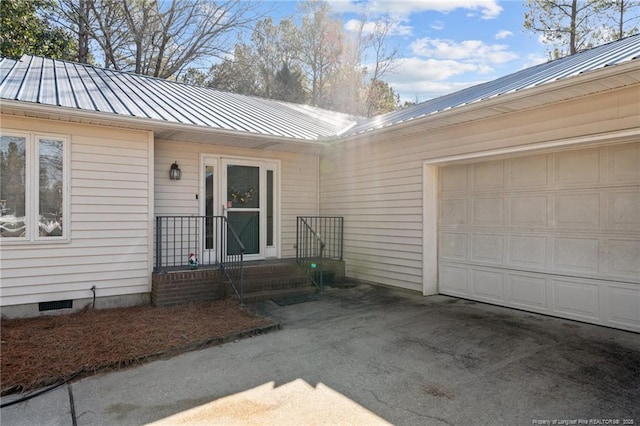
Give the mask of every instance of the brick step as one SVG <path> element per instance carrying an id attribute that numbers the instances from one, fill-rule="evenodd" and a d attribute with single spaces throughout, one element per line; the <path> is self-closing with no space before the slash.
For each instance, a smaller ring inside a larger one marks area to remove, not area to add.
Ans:
<path id="1" fill-rule="evenodd" d="M 278 268 L 272 268 L 274 267 L 266 268 L 262 267 L 246 268 L 243 269 L 243 275 L 248 278 L 253 277 L 266 277 L 289 276 L 298 276 L 307 274 L 305 270 L 297 266 L 292 267 L 287 265 L 286 267 Z"/>
<path id="2" fill-rule="evenodd" d="M 304 274 L 284 274 L 262 275 L 249 275 L 243 274 L 243 278 L 245 282 L 257 282 L 262 281 L 266 282 L 282 280 L 293 279 L 305 279 L 310 275 Z"/>
<path id="3" fill-rule="evenodd" d="M 311 281 L 306 277 L 277 277 L 279 278 L 265 279 L 244 279 L 243 286 L 245 292 L 261 291 L 270 290 L 275 290 L 289 288 L 293 288 L 310 285 Z"/>
<path id="4" fill-rule="evenodd" d="M 178 270 L 153 274 L 151 298 L 153 304 L 157 306 L 171 306 L 193 301 L 219 299 L 234 293 L 225 276 L 218 267 L 202 267 L 195 270 Z M 245 263 L 244 274 L 245 285 L 243 289 L 245 294 L 257 294 L 256 298 L 262 300 L 274 297 L 272 292 L 290 292 L 294 295 L 302 293 L 315 291 L 307 274 L 308 268 L 302 267 L 293 261 L 285 261 L 276 263 Z M 324 285 L 344 278 L 344 262 L 323 260 L 324 276 Z"/>
<path id="5" fill-rule="evenodd" d="M 246 293 L 274 290 L 286 289 L 303 287 L 311 285 L 311 281 L 306 277 L 294 277 L 296 278 L 289 277 L 285 278 L 281 277 L 277 279 L 266 280 L 258 279 L 244 280 L 243 285 L 243 291 Z M 228 291 L 232 291 L 229 283 L 227 286 Z"/>
<path id="6" fill-rule="evenodd" d="M 293 288 L 287 289 L 273 290 L 249 293 L 244 293 L 244 303 L 253 303 L 272 299 L 276 299 L 288 297 L 298 296 L 317 293 L 316 287 L 312 286 L 305 286 L 303 287 Z"/>

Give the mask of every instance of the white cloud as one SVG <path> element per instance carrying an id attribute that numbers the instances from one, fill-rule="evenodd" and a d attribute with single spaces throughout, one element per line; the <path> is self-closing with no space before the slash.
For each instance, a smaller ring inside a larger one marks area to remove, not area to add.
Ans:
<path id="1" fill-rule="evenodd" d="M 424 100 L 451 93 L 466 87 L 480 83 L 479 79 L 491 79 L 496 71 L 493 66 L 499 66 L 519 58 L 516 53 L 509 51 L 508 46 L 503 44 L 488 44 L 480 40 L 466 40 L 459 42 L 446 39 L 427 38 L 416 39 L 410 46 L 414 56 L 403 60 L 396 73 L 387 75 L 385 79 L 400 95 L 403 100 L 414 101 L 416 96 L 420 99 Z"/>
<path id="2" fill-rule="evenodd" d="M 445 25 L 443 21 L 439 21 L 439 20 L 431 24 L 431 28 L 437 30 L 441 30 L 445 28 Z"/>
<path id="3" fill-rule="evenodd" d="M 511 31 L 505 30 L 501 30 L 495 35 L 495 39 L 500 40 L 506 39 L 507 38 L 511 36 L 513 36 L 513 34 Z"/>
<path id="4" fill-rule="evenodd" d="M 405 36 L 411 34 L 411 27 L 402 25 L 398 22 L 390 23 L 391 26 L 389 31 L 389 35 L 394 35 Z M 357 33 L 360 29 L 361 22 L 357 19 L 352 19 L 347 21 L 344 25 L 344 29 L 349 32 Z M 368 21 L 363 26 L 362 30 L 364 34 L 371 34 L 375 33 L 378 29 L 378 24 L 372 21 Z"/>
<path id="5" fill-rule="evenodd" d="M 396 92 L 400 94 L 401 102 L 409 101 L 410 102 L 422 102 L 445 95 L 482 83 L 482 81 L 448 82 L 437 81 L 437 82 L 424 80 L 422 81 L 391 83 L 391 85 Z"/>
<path id="6" fill-rule="evenodd" d="M 413 27 L 406 25 L 402 25 L 398 23 L 392 28 L 393 32 L 390 34 L 395 35 L 408 36 L 412 34 Z"/>
<path id="7" fill-rule="evenodd" d="M 458 9 L 466 9 L 475 12 L 467 16 L 475 16 L 479 13 L 482 19 L 489 19 L 496 18 L 503 10 L 499 4 L 498 0 L 411 0 L 401 1 L 379 0 L 331 0 L 331 7 L 334 12 L 343 14 L 350 13 L 366 16 L 371 20 L 365 26 L 365 31 L 370 32 L 375 25 L 374 21 L 381 17 L 394 23 L 390 35 L 408 36 L 412 34 L 411 15 L 424 12 L 432 11 L 444 13 L 448 13 Z M 355 32 L 358 28 L 358 20 L 349 20 L 344 27 L 347 31 Z M 444 22 L 439 20 L 430 25 L 432 29 L 439 30 L 444 29 Z"/>
<path id="8" fill-rule="evenodd" d="M 356 19 L 352 19 L 347 21 L 344 25 L 344 29 L 349 32 L 353 32 L 355 33 L 359 31 L 361 23 L 362 22 Z M 373 22 L 367 22 L 366 24 L 365 22 L 365 27 L 363 28 L 363 32 L 371 32 L 371 30 L 375 28 L 375 23 Z"/>
<path id="9" fill-rule="evenodd" d="M 420 81 L 441 81 L 462 74 L 469 72 L 476 72 L 480 70 L 479 65 L 451 60 L 423 59 L 415 57 L 402 59 L 396 73 L 386 75 L 386 81 L 397 83 L 408 83 Z"/>
<path id="10" fill-rule="evenodd" d="M 547 62 L 549 59 L 549 57 L 544 55 L 536 54 L 528 54 L 526 57 L 526 61 L 522 64 L 521 69 L 529 68 L 530 67 Z"/>
<path id="11" fill-rule="evenodd" d="M 350 0 L 331 0 L 330 4 L 332 11 L 336 13 L 354 13 L 359 14 L 365 12 L 366 8 L 366 3 Z"/>
<path id="12" fill-rule="evenodd" d="M 478 73 L 481 74 L 490 74 L 494 72 L 495 70 L 490 66 L 486 64 L 479 64 L 478 67 Z"/>
<path id="13" fill-rule="evenodd" d="M 372 0 L 364 2 L 360 1 L 338 1 L 332 0 L 331 5 L 333 10 L 339 13 L 357 13 L 365 11 L 376 14 L 384 14 L 388 13 L 401 18 L 407 19 L 411 14 L 430 11 L 435 11 L 444 13 L 448 13 L 458 9 L 466 9 L 478 12 L 483 19 L 489 19 L 496 18 L 503 10 L 497 0 L 414 0 L 400 1 Z"/>
<path id="14" fill-rule="evenodd" d="M 445 39 L 434 39 L 428 38 L 417 39 L 410 45 L 413 53 L 420 56 L 442 59 L 471 61 L 486 64 L 500 64 L 508 62 L 518 58 L 518 55 L 507 50 L 509 46 L 501 44 L 487 44 L 480 40 L 465 40 L 461 42 Z"/>

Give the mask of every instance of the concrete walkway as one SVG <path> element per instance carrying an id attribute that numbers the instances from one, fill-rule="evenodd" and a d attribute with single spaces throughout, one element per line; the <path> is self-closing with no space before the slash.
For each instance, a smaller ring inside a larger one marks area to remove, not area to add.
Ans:
<path id="1" fill-rule="evenodd" d="M 252 307 L 280 321 L 281 331 L 185 354 L 134 368 L 84 379 L 0 411 L 2 425 L 217 424 L 394 424 L 415 425 L 524 424 L 612 424 L 607 420 L 640 424 L 640 335 L 442 296 L 424 298 L 416 294 L 364 285 L 349 289 L 330 289 L 317 301 L 281 307 L 269 301 Z"/>

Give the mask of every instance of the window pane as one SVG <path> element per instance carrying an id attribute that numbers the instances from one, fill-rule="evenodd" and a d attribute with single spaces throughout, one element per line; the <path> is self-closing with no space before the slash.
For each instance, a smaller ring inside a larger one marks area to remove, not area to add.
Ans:
<path id="1" fill-rule="evenodd" d="M 26 141 L 25 137 L 3 136 L 0 139 L 0 237 L 24 237 L 26 224 L 25 213 L 26 208 L 25 201 L 26 192 L 25 181 L 26 155 Z"/>
<path id="2" fill-rule="evenodd" d="M 206 236 L 205 247 L 208 251 L 214 248 L 214 235 L 216 223 L 213 218 L 214 212 L 214 168 L 211 166 L 205 166 L 205 208 L 206 224 L 205 234 Z"/>
<path id="3" fill-rule="evenodd" d="M 228 207 L 237 208 L 256 208 L 260 207 L 259 198 L 260 171 L 259 167 L 247 166 L 243 166 L 227 165 L 227 197 Z"/>
<path id="4" fill-rule="evenodd" d="M 63 141 L 41 139 L 39 142 L 39 237 L 62 236 L 63 230 Z"/>
<path id="5" fill-rule="evenodd" d="M 273 178 L 273 171 L 269 170 L 267 172 L 267 246 L 273 246 L 274 244 L 273 240 L 274 230 L 274 220 L 273 203 L 274 199 Z"/>

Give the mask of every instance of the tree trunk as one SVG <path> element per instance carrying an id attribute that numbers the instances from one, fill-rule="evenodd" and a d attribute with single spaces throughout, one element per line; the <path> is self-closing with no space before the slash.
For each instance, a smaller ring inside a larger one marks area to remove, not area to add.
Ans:
<path id="1" fill-rule="evenodd" d="M 619 5 L 620 18 L 619 19 L 619 24 L 618 39 L 622 39 L 624 35 L 624 29 L 623 31 L 624 21 L 624 16 L 625 4 L 624 0 L 620 0 Z M 618 2 L 615 3 L 618 4 Z"/>
<path id="2" fill-rule="evenodd" d="M 78 62 L 88 64 L 89 54 L 89 24 L 90 0 L 79 0 L 79 5 L 78 10 L 79 14 L 78 18 Z"/>
<path id="3" fill-rule="evenodd" d="M 577 6 L 577 0 L 572 0 L 571 12 L 570 23 L 570 55 L 576 54 L 576 28 Z"/>

